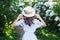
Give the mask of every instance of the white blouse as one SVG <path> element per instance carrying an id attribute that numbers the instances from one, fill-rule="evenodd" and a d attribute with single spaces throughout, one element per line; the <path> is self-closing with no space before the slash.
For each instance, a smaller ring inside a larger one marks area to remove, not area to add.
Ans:
<path id="1" fill-rule="evenodd" d="M 16 26 L 20 26 L 18 25 L 22 26 L 24 31 L 27 32 L 33 32 L 34 33 L 35 32 L 37 28 L 41 27 L 43 25 L 42 22 L 38 21 L 40 20 L 35 19 L 33 20 L 34 24 L 33 23 L 30 27 L 26 24 L 25 24 L 23 19 L 19 20 L 16 24 Z"/>

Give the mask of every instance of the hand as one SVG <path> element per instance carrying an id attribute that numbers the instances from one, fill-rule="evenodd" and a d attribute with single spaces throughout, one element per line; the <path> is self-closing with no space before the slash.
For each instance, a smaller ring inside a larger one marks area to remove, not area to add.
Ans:
<path id="1" fill-rule="evenodd" d="M 19 14 L 18 19 L 20 19 L 24 16 L 22 14 Z"/>
<path id="2" fill-rule="evenodd" d="M 12 26 L 15 27 L 16 27 L 16 22 L 21 19 L 23 15 L 21 14 L 19 14 L 19 15 L 15 21 L 13 22 Z"/>
<path id="3" fill-rule="evenodd" d="M 42 22 L 44 27 L 48 26 L 46 24 L 39 14 L 35 14 L 35 17 Z"/>
<path id="4" fill-rule="evenodd" d="M 35 14 L 35 18 L 40 19 L 41 19 L 41 16 L 39 14 Z"/>
<path id="5" fill-rule="evenodd" d="M 15 21 L 17 21 L 21 19 L 22 19 L 23 15 L 21 14 L 19 14 L 19 15 Z"/>

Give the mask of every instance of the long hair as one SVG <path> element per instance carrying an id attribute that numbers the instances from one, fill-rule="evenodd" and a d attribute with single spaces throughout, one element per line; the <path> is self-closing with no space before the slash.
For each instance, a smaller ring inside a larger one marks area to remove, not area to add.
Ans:
<path id="1" fill-rule="evenodd" d="M 35 23 L 33 21 L 34 17 L 27 17 L 23 16 L 24 18 L 25 25 L 26 23 L 28 26 L 32 26 L 30 25 Z"/>

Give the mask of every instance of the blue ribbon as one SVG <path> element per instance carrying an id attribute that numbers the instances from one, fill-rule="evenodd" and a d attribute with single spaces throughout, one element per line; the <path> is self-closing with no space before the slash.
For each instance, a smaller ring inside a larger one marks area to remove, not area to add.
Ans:
<path id="1" fill-rule="evenodd" d="M 28 14 L 26 10 L 24 10 L 25 14 Z"/>

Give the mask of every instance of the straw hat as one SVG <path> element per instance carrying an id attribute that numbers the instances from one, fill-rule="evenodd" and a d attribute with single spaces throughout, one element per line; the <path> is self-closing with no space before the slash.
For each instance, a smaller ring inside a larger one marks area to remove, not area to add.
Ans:
<path id="1" fill-rule="evenodd" d="M 23 15 L 27 17 L 31 17 L 35 15 L 35 9 L 30 6 L 28 6 L 24 8 L 22 12 Z"/>

